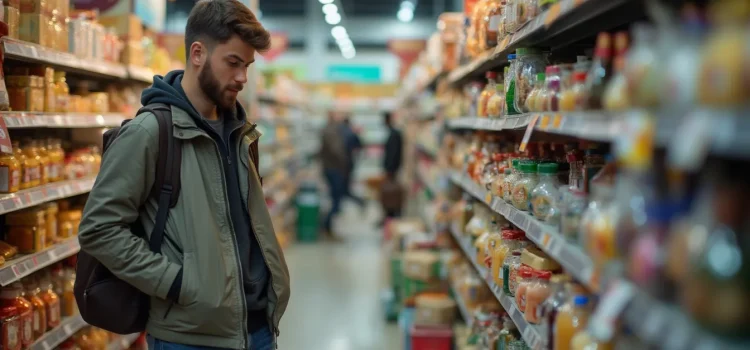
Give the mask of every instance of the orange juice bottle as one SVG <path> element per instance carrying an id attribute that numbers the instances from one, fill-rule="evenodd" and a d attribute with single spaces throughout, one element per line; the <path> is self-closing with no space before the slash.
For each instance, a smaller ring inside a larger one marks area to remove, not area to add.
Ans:
<path id="1" fill-rule="evenodd" d="M 576 333 L 584 329 L 587 325 L 590 312 L 589 309 L 589 297 L 584 295 L 575 295 L 567 304 L 562 307 L 557 316 L 555 323 L 554 350 L 571 350 L 572 339 Z"/>
<path id="2" fill-rule="evenodd" d="M 610 342 L 599 342 L 589 334 L 587 330 L 583 330 L 576 333 L 571 342 L 571 350 L 614 350 L 614 345 Z"/>

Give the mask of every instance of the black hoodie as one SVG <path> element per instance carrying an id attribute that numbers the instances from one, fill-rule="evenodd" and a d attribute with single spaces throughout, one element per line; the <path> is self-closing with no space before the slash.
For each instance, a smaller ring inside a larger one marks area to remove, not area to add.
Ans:
<path id="1" fill-rule="evenodd" d="M 202 117 L 193 106 L 187 97 L 181 85 L 184 71 L 178 70 L 168 73 L 165 77 L 155 76 L 153 85 L 142 92 L 141 102 L 144 106 L 155 103 L 162 103 L 174 106 L 188 113 L 195 121 L 197 125 L 209 135 L 217 143 L 222 161 L 232 224 L 236 237 L 243 277 L 243 284 L 248 314 L 248 331 L 254 331 L 267 324 L 265 310 L 267 306 L 267 295 L 266 291 L 269 273 L 256 238 L 253 232 L 248 209 L 241 197 L 238 174 L 237 158 L 235 143 L 238 130 L 246 123 L 244 110 L 238 102 L 234 110 L 223 112 L 220 118 L 224 118 L 224 135 L 219 135 Z"/>

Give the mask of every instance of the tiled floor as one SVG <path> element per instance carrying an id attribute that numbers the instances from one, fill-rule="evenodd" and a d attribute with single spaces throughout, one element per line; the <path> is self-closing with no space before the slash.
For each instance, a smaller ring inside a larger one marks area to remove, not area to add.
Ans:
<path id="1" fill-rule="evenodd" d="M 281 334 L 279 340 L 279 349 L 287 350 L 401 350 L 401 336 L 397 326 L 385 322 L 382 304 L 380 300 L 381 290 L 387 286 L 387 258 L 381 246 L 379 231 L 373 227 L 378 214 L 371 210 L 364 214 L 356 207 L 345 205 L 344 212 L 336 223 L 345 241 L 341 243 L 292 244 L 284 253 L 290 269 L 292 293 L 290 303 L 281 323 Z"/>

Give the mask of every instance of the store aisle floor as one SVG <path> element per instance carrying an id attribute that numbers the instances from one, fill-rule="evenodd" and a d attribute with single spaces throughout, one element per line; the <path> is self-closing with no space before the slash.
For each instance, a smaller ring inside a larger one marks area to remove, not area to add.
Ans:
<path id="1" fill-rule="evenodd" d="M 387 285 L 387 261 L 380 240 L 380 232 L 373 226 L 378 214 L 371 210 L 365 216 L 357 207 L 345 205 L 343 213 L 336 224 L 344 239 L 342 243 L 293 244 L 284 252 L 290 270 L 292 292 L 290 302 L 281 323 L 281 334 L 279 340 L 279 350 L 400 350 L 401 339 L 396 324 L 386 324 L 380 297 L 381 289 Z"/>

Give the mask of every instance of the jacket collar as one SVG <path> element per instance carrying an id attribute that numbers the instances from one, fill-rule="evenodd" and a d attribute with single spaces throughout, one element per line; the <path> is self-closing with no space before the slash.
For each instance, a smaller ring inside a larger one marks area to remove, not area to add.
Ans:
<path id="1" fill-rule="evenodd" d="M 191 129 L 199 132 L 208 136 L 196 123 L 195 119 L 182 109 L 173 105 L 170 106 L 172 113 L 172 121 L 174 126 L 184 129 Z M 241 133 L 249 137 L 251 142 L 257 141 L 262 134 L 257 129 L 257 124 L 246 122 L 242 128 Z M 233 128 L 239 127 L 244 122 L 234 119 L 224 121 L 227 123 Z"/>

